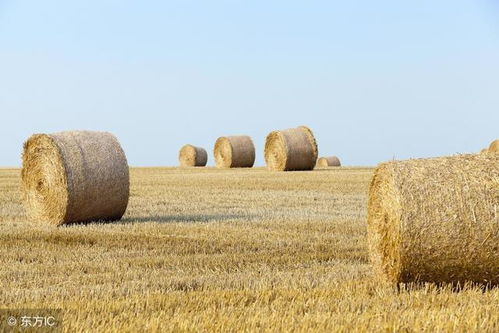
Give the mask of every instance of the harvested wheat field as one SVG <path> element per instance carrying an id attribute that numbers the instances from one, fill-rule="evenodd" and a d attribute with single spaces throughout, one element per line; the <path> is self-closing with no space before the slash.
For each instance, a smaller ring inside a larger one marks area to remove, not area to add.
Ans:
<path id="1" fill-rule="evenodd" d="M 431 332 L 499 332 L 499 288 L 486 289 L 468 284 L 461 289 L 431 284 L 401 286 L 400 290 L 375 281 L 368 253 L 367 230 L 367 194 L 373 168 L 349 168 L 277 173 L 260 168 L 222 170 L 214 168 L 132 168 L 130 174 L 130 198 L 128 208 L 121 221 L 107 224 L 76 224 L 58 227 L 44 223 L 29 222 L 21 198 L 21 173 L 19 169 L 0 169 L 0 303 L 2 308 L 61 308 L 63 315 L 62 331 L 129 332 L 156 331 L 275 331 L 408 332 L 425 330 Z"/>

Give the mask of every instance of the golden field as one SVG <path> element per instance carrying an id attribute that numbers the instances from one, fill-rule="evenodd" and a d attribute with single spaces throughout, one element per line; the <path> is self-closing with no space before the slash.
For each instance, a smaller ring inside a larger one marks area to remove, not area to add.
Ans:
<path id="1" fill-rule="evenodd" d="M 155 331 L 261 331 L 420 332 L 499 332 L 499 288 L 487 290 L 469 286 L 459 291 L 430 284 L 395 288 L 379 284 L 373 276 L 368 258 L 366 235 L 367 189 L 373 170 L 369 168 L 334 168 L 302 172 L 269 172 L 262 168 L 221 170 L 210 168 L 195 169 L 163 168 L 131 168 L 131 196 L 127 212 L 122 221 L 108 224 L 95 223 L 57 227 L 27 221 L 21 199 L 19 169 L 0 169 L 0 306 L 5 309 L 24 308 L 58 308 L 63 310 L 63 331 L 128 332 Z"/>

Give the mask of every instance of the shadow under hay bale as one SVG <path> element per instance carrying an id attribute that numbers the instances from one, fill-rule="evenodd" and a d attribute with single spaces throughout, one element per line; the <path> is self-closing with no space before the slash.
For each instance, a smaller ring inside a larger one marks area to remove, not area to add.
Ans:
<path id="1" fill-rule="evenodd" d="M 248 219 L 252 219 L 258 216 L 257 215 L 243 214 L 193 214 L 191 215 L 172 215 L 150 216 L 128 217 L 124 218 L 120 223 L 197 223 L 218 222 L 236 220 L 248 221 Z"/>

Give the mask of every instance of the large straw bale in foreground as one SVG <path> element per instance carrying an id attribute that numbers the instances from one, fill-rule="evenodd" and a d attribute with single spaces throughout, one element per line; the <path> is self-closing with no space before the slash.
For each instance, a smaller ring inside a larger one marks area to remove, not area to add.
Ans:
<path id="1" fill-rule="evenodd" d="M 250 168 L 254 165 L 255 159 L 255 147 L 252 140 L 249 136 L 227 136 L 218 138 L 214 147 L 214 155 L 217 168 L 241 168 L 245 167 Z"/>
<path id="2" fill-rule="evenodd" d="M 490 144 L 490 145 L 488 149 L 488 152 L 495 153 L 499 153 L 499 139 L 495 140 Z"/>
<path id="3" fill-rule="evenodd" d="M 281 171 L 304 170 L 311 170 L 315 167 L 318 155 L 318 149 L 316 141 L 312 132 L 308 127 L 300 126 L 300 127 L 272 132 L 267 136 L 264 155 L 267 166 L 270 170 Z"/>
<path id="4" fill-rule="evenodd" d="M 51 134 L 36 134 L 29 138 L 24 145 L 22 177 L 23 191 L 27 207 L 27 213 L 32 219 L 46 221 L 56 225 L 74 222 L 82 222 L 96 220 L 116 220 L 121 218 L 127 207 L 129 196 L 129 171 L 126 157 L 118 141 L 112 134 L 103 132 L 76 131 Z"/>
<path id="5" fill-rule="evenodd" d="M 341 163 L 338 157 L 336 156 L 331 156 L 327 157 L 322 157 L 318 159 L 317 164 L 318 167 L 337 167 L 341 166 Z"/>
<path id="6" fill-rule="evenodd" d="M 389 162 L 380 164 L 375 171 L 369 190 L 368 219 L 368 230 L 370 253 L 373 264 L 378 274 L 391 282 L 459 282 L 470 281 L 487 284 L 499 284 L 499 154 L 476 154 L 439 158 Z"/>
<path id="7" fill-rule="evenodd" d="M 182 147 L 179 152 L 179 161 L 181 166 L 186 167 L 202 167 L 206 166 L 208 157 L 205 149 L 201 147 L 198 147 L 188 144 Z"/>

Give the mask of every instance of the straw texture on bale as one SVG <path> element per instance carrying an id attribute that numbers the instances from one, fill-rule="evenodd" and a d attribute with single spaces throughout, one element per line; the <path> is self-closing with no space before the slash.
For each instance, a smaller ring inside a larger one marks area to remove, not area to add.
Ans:
<path id="1" fill-rule="evenodd" d="M 369 190 L 368 217 L 368 234 L 370 253 L 377 275 L 390 282 L 400 283 L 417 282 L 453 283 L 472 282 L 495 285 L 499 284 L 499 154 L 475 154 L 439 158 L 389 162 L 380 164 L 375 171 Z"/>
<path id="2" fill-rule="evenodd" d="M 103 132 L 76 131 L 51 134 L 35 134 L 24 143 L 22 177 L 23 192 L 29 217 L 35 220 L 48 222 L 52 224 L 59 225 L 68 223 L 101 220 L 107 221 L 121 219 L 127 207 L 129 196 L 129 170 L 126 157 L 118 141 L 112 134 Z"/>
<path id="3" fill-rule="evenodd" d="M 270 170 L 279 171 L 306 170 L 312 170 L 316 165 L 318 154 L 318 147 L 314 136 L 312 132 L 308 127 L 300 126 L 300 127 L 271 132 L 266 139 L 264 156 L 267 166 Z"/>
<path id="4" fill-rule="evenodd" d="M 495 140 L 490 144 L 490 145 L 488 149 L 488 152 L 495 153 L 499 153 L 499 139 Z"/>
<path id="5" fill-rule="evenodd" d="M 194 145 L 187 144 L 182 147 L 179 152 L 179 161 L 181 166 L 186 167 L 202 167 L 206 166 L 208 157 L 205 149 L 200 147 L 192 146 Z"/>
<path id="6" fill-rule="evenodd" d="M 255 147 L 252 140 L 249 136 L 227 136 L 218 138 L 214 147 L 214 155 L 217 168 L 250 168 L 254 165 L 255 159 Z"/>
<path id="7" fill-rule="evenodd" d="M 322 157 L 318 159 L 317 164 L 318 167 L 337 167 L 341 166 L 341 163 L 338 157 L 334 156 L 331 156 L 327 157 Z"/>

